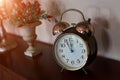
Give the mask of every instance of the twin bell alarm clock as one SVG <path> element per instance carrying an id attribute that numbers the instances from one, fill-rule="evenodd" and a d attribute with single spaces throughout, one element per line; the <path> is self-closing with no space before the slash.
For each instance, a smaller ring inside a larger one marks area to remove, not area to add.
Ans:
<path id="1" fill-rule="evenodd" d="M 61 16 L 59 21 L 57 22 L 53 28 L 53 35 L 57 35 L 57 37 L 54 43 L 53 52 L 54 50 L 54 56 L 56 61 L 62 68 L 63 69 L 71 71 L 74 71 L 82 69 L 88 66 L 95 58 L 97 54 L 97 44 L 94 34 L 94 28 L 91 24 L 91 19 L 86 20 L 83 14 L 80 10 L 74 9 L 69 9 L 65 11 L 64 11 Z M 82 15 L 83 21 L 81 21 L 78 23 L 77 24 L 73 23 L 72 24 L 74 26 L 69 26 L 72 25 L 66 22 L 63 22 L 62 20 L 63 16 L 66 12 L 70 12 L 68 11 L 72 11 L 80 13 Z"/>

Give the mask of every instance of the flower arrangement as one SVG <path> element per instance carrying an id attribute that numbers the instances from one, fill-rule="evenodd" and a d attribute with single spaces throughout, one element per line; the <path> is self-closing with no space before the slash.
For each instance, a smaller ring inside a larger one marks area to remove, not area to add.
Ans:
<path id="1" fill-rule="evenodd" d="M 9 19 L 14 25 L 18 27 L 22 27 L 23 25 L 33 23 L 37 21 L 39 21 L 43 19 L 46 19 L 51 20 L 49 19 L 53 17 L 45 13 L 45 11 L 41 9 L 41 7 L 40 3 L 36 0 L 33 1 L 35 2 L 31 2 L 29 1 L 25 3 L 24 1 L 21 1 L 18 3 L 14 1 L 14 5 L 13 3 L 14 6 L 11 11 L 11 14 L 9 14 Z"/>

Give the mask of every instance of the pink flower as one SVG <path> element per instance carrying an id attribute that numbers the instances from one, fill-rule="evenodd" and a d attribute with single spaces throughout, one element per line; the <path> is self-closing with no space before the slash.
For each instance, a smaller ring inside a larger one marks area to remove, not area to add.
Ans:
<path id="1" fill-rule="evenodd" d="M 22 15 L 22 14 L 21 10 L 19 10 L 17 11 L 18 15 Z"/>
<path id="2" fill-rule="evenodd" d="M 31 2 L 26 3 L 28 4 L 29 7 L 31 4 Z"/>
<path id="3" fill-rule="evenodd" d="M 36 7 L 39 7 L 40 5 L 38 1 L 35 1 L 34 3 Z"/>
<path id="4" fill-rule="evenodd" d="M 47 18 L 52 18 L 53 16 L 48 15 Z"/>
<path id="5" fill-rule="evenodd" d="M 41 13 L 41 9 L 39 7 L 36 12 L 37 16 L 38 15 Z"/>
<path id="6" fill-rule="evenodd" d="M 22 27 L 23 25 L 24 24 L 19 24 L 18 27 Z"/>
<path id="7" fill-rule="evenodd" d="M 27 5 L 23 2 L 21 2 L 21 5 L 24 9 L 26 6 Z"/>

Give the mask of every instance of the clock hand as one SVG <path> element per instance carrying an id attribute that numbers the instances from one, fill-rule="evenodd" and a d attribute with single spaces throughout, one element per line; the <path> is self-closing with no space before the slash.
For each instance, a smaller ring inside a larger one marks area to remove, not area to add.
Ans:
<path id="1" fill-rule="evenodd" d="M 67 39 L 66 41 L 67 45 L 70 51 L 73 52 Z"/>
<path id="2" fill-rule="evenodd" d="M 70 38 L 69 40 L 70 44 L 71 52 L 74 52 L 73 47 L 73 42 L 71 42 Z"/>

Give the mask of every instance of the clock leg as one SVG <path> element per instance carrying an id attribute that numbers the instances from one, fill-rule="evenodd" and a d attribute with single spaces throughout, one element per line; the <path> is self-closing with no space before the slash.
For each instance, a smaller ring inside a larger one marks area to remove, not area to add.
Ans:
<path id="1" fill-rule="evenodd" d="M 88 73 L 86 69 L 84 68 L 81 69 L 84 75 L 88 75 Z"/>
<path id="2" fill-rule="evenodd" d="M 60 72 L 63 72 L 64 68 L 62 68 Z"/>

